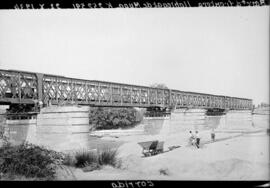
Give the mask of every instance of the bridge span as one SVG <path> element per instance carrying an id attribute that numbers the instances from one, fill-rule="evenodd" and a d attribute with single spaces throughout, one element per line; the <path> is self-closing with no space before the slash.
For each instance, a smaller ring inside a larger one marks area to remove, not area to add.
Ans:
<path id="1" fill-rule="evenodd" d="M 98 106 L 132 107 L 151 108 L 151 107 L 168 108 L 196 108 L 213 109 L 244 110 L 250 110 L 252 107 L 252 100 L 250 99 L 201 93 L 183 91 L 172 89 L 163 89 L 143 86 L 109 82 L 71 78 L 62 76 L 14 70 L 6 70 L 0 69 L 0 104 L 11 105 L 25 104 L 26 105 L 36 105 L 41 102 L 45 105 L 50 103 L 56 105 L 68 103 L 81 105 Z"/>

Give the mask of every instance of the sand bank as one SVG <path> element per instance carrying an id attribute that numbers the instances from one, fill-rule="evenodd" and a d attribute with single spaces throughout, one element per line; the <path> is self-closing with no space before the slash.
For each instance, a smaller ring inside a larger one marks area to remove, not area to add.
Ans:
<path id="1" fill-rule="evenodd" d="M 187 141 L 188 137 L 186 133 L 172 135 L 167 138 L 160 136 L 143 135 L 125 136 L 117 138 L 108 137 L 104 138 L 125 141 L 119 148 L 119 156 L 122 161 L 122 169 L 116 169 L 109 166 L 105 166 L 100 170 L 89 172 L 84 172 L 80 169 L 71 168 L 73 176 L 72 179 L 83 180 L 104 180 L 127 179 L 133 180 L 138 179 L 165 180 L 254 180 L 269 180 L 269 135 L 264 131 L 249 134 L 235 133 L 227 133 L 223 132 L 217 133 L 217 142 L 210 142 L 210 131 L 202 131 L 201 134 L 203 146 L 198 149 L 194 147 L 187 146 Z M 155 156 L 144 158 L 141 153 L 142 149 L 137 143 L 141 141 L 151 140 L 156 138 L 165 140 L 165 151 L 171 146 L 178 145 L 182 147 Z M 59 178 L 62 179 L 70 179 L 72 176 Z"/>

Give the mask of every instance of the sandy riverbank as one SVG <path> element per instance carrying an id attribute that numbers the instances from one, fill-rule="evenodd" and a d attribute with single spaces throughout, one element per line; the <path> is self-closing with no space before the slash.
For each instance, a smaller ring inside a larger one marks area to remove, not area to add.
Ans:
<path id="1" fill-rule="evenodd" d="M 213 143 L 209 143 L 210 139 L 209 131 L 201 131 L 202 143 L 206 143 L 199 149 L 187 146 L 187 133 L 175 134 L 165 137 L 161 135 L 155 136 L 144 135 L 124 136 L 116 138 L 108 137 L 102 139 L 123 141 L 126 142 L 119 147 L 119 156 L 122 161 L 122 169 L 116 169 L 109 166 L 105 166 L 100 170 L 89 172 L 84 172 L 80 169 L 71 168 L 72 175 L 66 176 L 60 175 L 58 179 L 89 180 L 105 180 L 128 179 L 132 180 L 137 179 L 166 180 L 255 180 L 269 180 L 269 136 L 265 131 L 254 133 L 245 134 L 237 133 L 227 133 L 221 132 L 216 134 L 219 141 Z M 182 146 L 178 148 L 155 156 L 144 158 L 141 153 L 142 149 L 137 143 L 141 141 L 151 140 L 154 139 L 165 140 L 165 152 L 171 146 Z"/>

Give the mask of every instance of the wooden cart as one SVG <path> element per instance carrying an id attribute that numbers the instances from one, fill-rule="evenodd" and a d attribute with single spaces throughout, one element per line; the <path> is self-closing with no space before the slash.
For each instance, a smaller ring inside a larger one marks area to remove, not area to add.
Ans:
<path id="1" fill-rule="evenodd" d="M 156 140 L 152 141 L 140 142 L 138 144 L 143 148 L 142 153 L 145 157 L 146 157 L 158 154 L 163 152 L 164 141 L 159 142 L 158 140 Z"/>

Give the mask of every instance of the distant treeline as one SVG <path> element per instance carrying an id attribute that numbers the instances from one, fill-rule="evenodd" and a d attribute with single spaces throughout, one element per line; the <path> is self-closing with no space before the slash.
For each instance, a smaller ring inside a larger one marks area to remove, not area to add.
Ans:
<path id="1" fill-rule="evenodd" d="M 89 118 L 89 122 L 92 127 L 93 130 L 112 129 L 125 128 L 129 128 L 133 127 L 143 120 L 143 114 L 133 108 L 126 108 L 106 107 L 93 107 L 90 109 Z"/>

